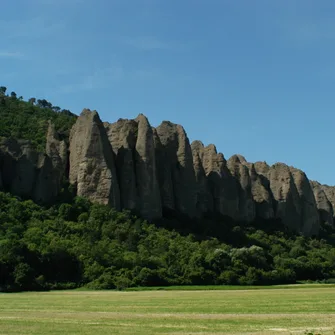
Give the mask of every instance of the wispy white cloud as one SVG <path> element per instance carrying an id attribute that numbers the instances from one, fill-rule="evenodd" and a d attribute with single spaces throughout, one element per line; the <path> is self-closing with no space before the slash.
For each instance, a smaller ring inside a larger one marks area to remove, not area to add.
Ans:
<path id="1" fill-rule="evenodd" d="M 23 56 L 23 54 L 19 52 L 15 52 L 3 51 L 0 50 L 0 57 L 3 58 L 12 58 L 16 59 L 24 57 Z"/>

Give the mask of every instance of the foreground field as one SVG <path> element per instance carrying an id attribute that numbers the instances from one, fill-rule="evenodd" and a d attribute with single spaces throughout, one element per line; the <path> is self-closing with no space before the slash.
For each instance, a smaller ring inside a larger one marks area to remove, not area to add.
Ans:
<path id="1" fill-rule="evenodd" d="M 322 330 L 322 334 L 334 334 L 335 324 L 335 287 L 306 287 L 302 286 L 294 289 L 279 289 L 204 291 L 153 291 L 131 292 L 97 291 L 64 291 L 41 293 L 0 294 L 0 335 L 89 334 L 99 335 L 106 334 L 199 334 L 303 334 L 307 330 Z"/>

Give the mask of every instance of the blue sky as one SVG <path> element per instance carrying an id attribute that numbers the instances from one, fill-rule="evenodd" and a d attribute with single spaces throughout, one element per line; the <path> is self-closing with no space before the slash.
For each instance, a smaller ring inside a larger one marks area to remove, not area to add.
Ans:
<path id="1" fill-rule="evenodd" d="M 329 0 L 93 0 L 3 0 L 0 16 L 1 41 L 0 48 L 0 84 L 24 97 L 45 98 L 54 104 L 79 114 L 83 108 L 96 109 L 104 121 L 114 122 L 119 118 L 133 118 L 143 112 L 155 127 L 164 119 L 183 125 L 191 141 L 199 138 L 205 144 L 214 143 L 227 159 L 235 153 L 243 154 L 248 161 L 284 162 L 304 170 L 309 178 L 335 186 L 334 126 L 335 122 L 335 1 Z"/>

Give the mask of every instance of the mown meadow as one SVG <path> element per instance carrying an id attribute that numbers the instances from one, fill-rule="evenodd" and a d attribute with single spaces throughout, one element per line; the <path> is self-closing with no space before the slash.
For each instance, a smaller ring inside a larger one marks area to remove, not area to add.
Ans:
<path id="1" fill-rule="evenodd" d="M 200 334 L 308 334 L 334 334 L 335 324 L 335 285 L 302 285 L 300 286 L 282 286 L 275 289 L 260 288 L 256 289 L 196 290 L 183 290 L 121 291 L 83 291 L 75 290 L 65 291 L 12 293 L 0 295 L 0 331 L 1 335 L 78 334 L 146 334 Z"/>

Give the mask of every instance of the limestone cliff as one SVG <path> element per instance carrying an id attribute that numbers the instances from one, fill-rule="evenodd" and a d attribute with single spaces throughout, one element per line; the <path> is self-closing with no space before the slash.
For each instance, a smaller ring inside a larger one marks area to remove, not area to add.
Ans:
<path id="1" fill-rule="evenodd" d="M 0 142 L 0 163 L 1 189 L 12 193 L 23 198 L 30 198 L 39 203 L 52 203 L 56 198 L 60 190 L 60 176 L 58 176 L 58 172 L 54 167 L 52 163 L 52 158 L 46 154 L 37 152 L 33 147 L 30 142 L 11 139 L 7 139 Z"/>
<path id="2" fill-rule="evenodd" d="M 320 222 L 324 222 L 330 225 L 333 225 L 334 210 L 332 209 L 334 208 L 331 202 L 328 198 L 324 189 L 326 187 L 317 182 L 313 181 L 310 182 L 314 195 L 319 215 L 319 218 Z M 331 193 L 330 195 L 328 191 L 328 195 L 331 199 Z"/>
<path id="3" fill-rule="evenodd" d="M 111 205 L 117 209 L 129 209 L 150 220 L 162 217 L 168 211 L 175 211 L 194 218 L 199 218 L 212 213 L 228 216 L 238 221 L 251 222 L 259 218 L 266 219 L 278 218 L 291 229 L 306 235 L 316 235 L 323 223 L 334 225 L 335 188 L 309 180 L 301 170 L 279 163 L 270 166 L 265 162 L 248 162 L 242 155 L 234 155 L 227 160 L 212 144 L 205 146 L 201 141 L 194 141 L 191 145 L 183 127 L 166 120 L 156 128 L 152 127 L 146 117 L 141 114 L 134 120 L 119 119 L 116 123 L 102 123 L 97 112 L 84 109 L 71 130 L 68 147 L 65 141 L 61 140 L 52 123 L 47 128 L 45 153 L 38 153 L 28 141 L 5 139 L 0 142 L 0 189 L 43 203 L 52 203 L 60 193 L 63 180 L 67 178 L 77 191 L 77 195 L 86 197 L 95 202 Z"/>
<path id="4" fill-rule="evenodd" d="M 99 203 L 108 204 L 118 209 L 121 209 L 119 185 L 117 178 L 113 150 L 107 136 L 106 129 L 101 121 L 97 112 L 85 109 L 78 118 L 71 131 L 70 138 L 70 161 L 69 182 L 77 186 L 77 194 Z"/>
<path id="5" fill-rule="evenodd" d="M 193 159 L 191 147 L 186 133 L 182 126 L 174 124 L 170 122 L 164 121 L 156 130 L 160 143 L 156 145 L 156 150 L 164 150 L 162 161 L 158 160 L 158 169 L 163 169 L 164 173 L 161 190 L 163 206 L 179 211 L 192 217 L 195 217 L 197 213 L 196 208 L 196 194 L 197 190 L 196 181 L 193 163 Z"/>

